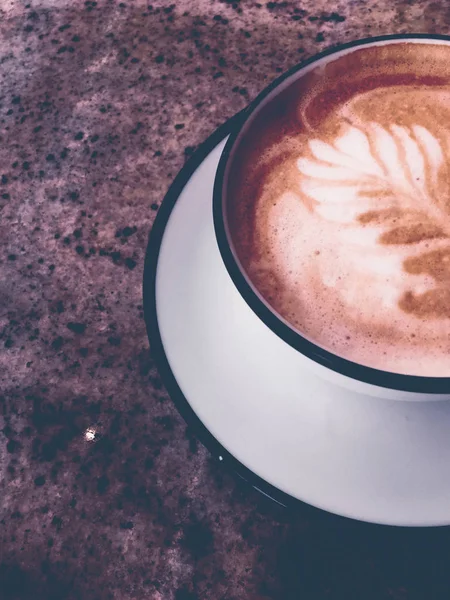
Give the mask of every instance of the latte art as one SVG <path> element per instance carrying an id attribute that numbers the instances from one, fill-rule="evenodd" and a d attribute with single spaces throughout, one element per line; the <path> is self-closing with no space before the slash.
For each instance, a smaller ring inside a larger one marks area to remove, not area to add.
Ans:
<path id="1" fill-rule="evenodd" d="M 242 150 L 236 172 L 232 213 L 232 230 L 238 255 L 251 280 L 280 316 L 312 341 L 350 360 L 390 371 L 431 376 L 450 376 L 450 67 L 450 46 L 399 43 L 380 48 L 363 49 L 352 53 L 350 76 L 345 69 L 345 56 L 293 90 L 287 90 L 270 117 L 266 115 L 255 123 L 253 147 Z"/>
<path id="2" fill-rule="evenodd" d="M 370 299 L 390 308 L 407 297 L 419 297 L 436 293 L 439 283 L 430 275 L 404 272 L 405 258 L 413 259 L 422 255 L 425 249 L 450 248 L 448 237 L 450 233 L 449 215 L 445 205 L 446 198 L 440 199 L 439 174 L 444 162 L 444 155 L 439 141 L 424 126 L 414 125 L 409 129 L 393 124 L 388 130 L 375 123 L 368 123 L 366 131 L 350 126 L 332 145 L 315 139 L 308 142 L 310 157 L 298 159 L 297 164 L 300 174 L 300 188 L 303 195 L 313 202 L 313 210 L 324 220 L 342 225 L 326 229 L 328 240 L 332 240 L 341 264 L 327 260 L 318 262 L 324 284 L 337 288 L 346 303 L 366 301 L 364 286 L 370 285 Z M 353 275 L 346 277 L 346 287 L 338 286 L 333 274 L 342 270 Z M 450 305 L 442 308 L 450 317 Z M 373 322 L 370 310 L 367 316 Z"/>
<path id="3" fill-rule="evenodd" d="M 301 182 L 301 191 L 317 202 L 316 211 L 326 219 L 349 223 L 366 211 L 388 209 L 394 206 L 415 211 L 423 205 L 425 217 L 434 212 L 438 190 L 438 174 L 444 159 L 439 141 L 426 129 L 419 125 L 414 125 L 411 131 L 393 124 L 388 131 L 376 123 L 368 123 L 366 132 L 351 126 L 332 145 L 313 139 L 308 144 L 312 158 L 300 158 L 297 162 L 298 169 L 304 177 Z M 437 206 L 437 216 L 442 216 Z"/>

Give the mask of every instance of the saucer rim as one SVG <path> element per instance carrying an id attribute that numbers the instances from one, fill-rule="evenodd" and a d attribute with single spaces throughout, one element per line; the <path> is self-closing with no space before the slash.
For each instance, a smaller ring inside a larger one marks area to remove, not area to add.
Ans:
<path id="1" fill-rule="evenodd" d="M 184 188 L 189 182 L 195 171 L 218 145 L 230 134 L 243 115 L 245 109 L 229 119 L 215 130 L 196 150 L 181 169 L 170 186 L 162 201 L 148 238 L 143 273 L 143 304 L 144 316 L 151 355 L 155 362 L 160 376 L 172 402 L 188 426 L 203 445 L 219 463 L 257 491 L 260 495 L 268 498 L 272 504 L 277 504 L 285 510 L 294 511 L 299 509 L 308 511 L 311 515 L 319 516 L 341 521 L 357 521 L 365 525 L 378 525 L 388 527 L 397 527 L 396 525 L 372 523 L 337 514 L 307 503 L 277 488 L 255 473 L 236 458 L 215 438 L 194 410 L 179 386 L 168 360 L 162 340 L 157 316 L 156 301 L 156 281 L 157 267 L 161 246 L 168 221 Z"/>

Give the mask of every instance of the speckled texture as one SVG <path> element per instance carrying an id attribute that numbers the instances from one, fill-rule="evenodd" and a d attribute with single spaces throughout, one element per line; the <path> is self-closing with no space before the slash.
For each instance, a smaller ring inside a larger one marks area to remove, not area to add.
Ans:
<path id="1" fill-rule="evenodd" d="M 446 529 L 422 531 L 392 530 L 348 522 L 306 508 L 290 516 L 229 476 L 196 441 L 172 405 L 155 370 L 143 323 L 141 282 L 147 236 L 165 190 L 185 160 L 208 134 L 242 107 L 276 75 L 306 57 L 333 44 L 371 35 L 405 31 L 449 33 L 450 11 L 445 1 L 340 0 L 331 5 L 324 0 L 297 2 L 183 0 L 170 5 L 159 0 L 114 2 L 69 0 L 1 1 L 0 6 L 0 499 L 0 599 L 267 600 L 364 599 L 411 600 L 450 598 L 450 539 Z"/>

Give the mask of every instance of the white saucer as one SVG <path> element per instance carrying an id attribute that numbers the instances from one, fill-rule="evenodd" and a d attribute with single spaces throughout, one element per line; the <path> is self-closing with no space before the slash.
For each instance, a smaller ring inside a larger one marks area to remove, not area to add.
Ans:
<path id="1" fill-rule="evenodd" d="M 230 122 L 213 135 L 191 159 L 177 178 L 162 204 L 150 237 L 144 276 L 144 303 L 150 342 L 166 387 L 180 411 L 207 447 L 261 491 L 283 504 L 295 504 L 301 501 L 343 516 L 382 524 L 424 526 L 450 524 L 450 402 L 415 403 L 355 398 L 350 391 L 344 398 L 330 397 L 330 387 L 301 369 L 295 368 L 297 352 L 271 332 L 252 312 L 235 288 L 223 264 L 215 239 L 212 214 L 212 194 L 215 172 L 230 126 Z"/>

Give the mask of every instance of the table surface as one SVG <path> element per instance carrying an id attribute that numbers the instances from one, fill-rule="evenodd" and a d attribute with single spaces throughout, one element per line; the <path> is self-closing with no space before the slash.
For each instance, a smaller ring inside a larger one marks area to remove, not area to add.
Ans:
<path id="1" fill-rule="evenodd" d="M 332 6 L 324 0 L 274 2 L 243 0 L 180 0 L 173 4 L 161 1 L 3 0 L 0 5 L 0 490 L 0 599 L 6 599 L 297 600 L 334 599 L 379 600 L 450 598 L 450 539 L 447 529 L 413 530 L 376 527 L 337 518 L 305 507 L 290 515 L 236 480 L 199 444 L 170 401 L 155 368 L 144 327 L 141 283 L 147 238 L 164 193 L 188 156 L 218 126 L 241 109 L 279 73 L 328 46 L 368 36 L 405 32 L 449 33 L 450 11 L 447 0 L 337 0 Z"/>

